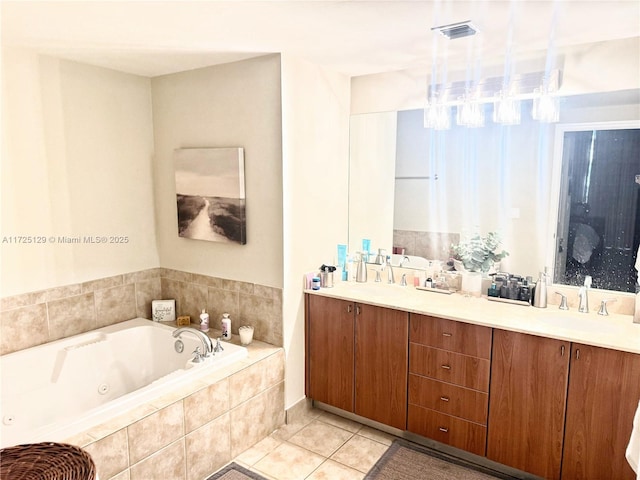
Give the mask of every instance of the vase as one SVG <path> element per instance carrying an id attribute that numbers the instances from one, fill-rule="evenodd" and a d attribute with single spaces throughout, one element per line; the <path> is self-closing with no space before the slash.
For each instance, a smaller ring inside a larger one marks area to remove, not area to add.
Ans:
<path id="1" fill-rule="evenodd" d="M 468 296 L 480 297 L 482 292 L 482 282 L 483 276 L 481 272 L 463 272 L 462 275 L 461 289 L 461 293 Z"/>

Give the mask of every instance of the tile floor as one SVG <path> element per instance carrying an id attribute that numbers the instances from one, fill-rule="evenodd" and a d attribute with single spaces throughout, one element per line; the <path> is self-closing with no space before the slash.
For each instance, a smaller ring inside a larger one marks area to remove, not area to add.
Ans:
<path id="1" fill-rule="evenodd" d="M 287 424 L 256 445 L 240 455 L 233 461 L 271 480 L 361 480 L 392 443 L 394 436 L 324 411 L 312 409 L 300 423 Z"/>

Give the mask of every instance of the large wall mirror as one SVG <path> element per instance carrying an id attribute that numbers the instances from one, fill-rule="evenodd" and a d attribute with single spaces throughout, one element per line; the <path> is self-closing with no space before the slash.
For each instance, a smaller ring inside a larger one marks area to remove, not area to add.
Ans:
<path id="1" fill-rule="evenodd" d="M 561 123 L 545 124 L 530 120 L 523 104 L 521 125 L 503 126 L 487 122 L 483 128 L 452 127 L 442 131 L 424 129 L 422 109 L 353 115 L 351 119 L 350 158 L 349 245 L 350 252 L 359 251 L 362 237 L 371 239 L 372 249 L 402 246 L 408 254 L 443 260 L 449 257 L 451 244 L 463 237 L 477 233 L 498 232 L 509 255 L 501 264 L 503 271 L 536 277 L 546 267 L 557 284 L 579 285 L 587 274 L 593 275 L 593 287 L 626 292 L 635 292 L 634 268 L 640 232 L 638 226 L 640 185 L 635 183 L 635 175 L 640 173 L 640 153 L 637 145 L 637 132 L 640 127 L 640 90 L 569 96 L 561 101 Z M 593 228 L 600 240 L 587 261 L 586 254 L 579 251 L 584 242 L 595 240 L 588 228 Z M 561 161 L 565 152 L 579 153 L 580 160 Z M 588 209 L 585 226 L 578 226 L 580 213 Z M 623 159 L 614 164 L 606 162 L 617 151 Z M 603 132 L 612 131 L 631 135 L 629 140 Z M 605 196 L 614 203 L 605 207 Z M 617 228 L 623 228 L 625 233 L 615 234 Z M 631 186 L 619 184 L 631 179 Z M 564 210 L 558 209 L 561 196 Z M 575 256 L 584 261 L 577 266 Z M 620 281 L 609 281 L 618 276 Z"/>

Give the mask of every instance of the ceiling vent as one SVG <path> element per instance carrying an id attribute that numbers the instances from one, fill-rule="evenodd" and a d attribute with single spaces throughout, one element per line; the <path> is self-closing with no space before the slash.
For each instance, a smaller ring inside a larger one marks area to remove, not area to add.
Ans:
<path id="1" fill-rule="evenodd" d="M 477 27 L 472 24 L 470 20 L 465 21 L 447 25 L 434 27 L 430 30 L 437 31 L 446 37 L 451 40 L 465 37 L 475 35 L 478 31 Z"/>

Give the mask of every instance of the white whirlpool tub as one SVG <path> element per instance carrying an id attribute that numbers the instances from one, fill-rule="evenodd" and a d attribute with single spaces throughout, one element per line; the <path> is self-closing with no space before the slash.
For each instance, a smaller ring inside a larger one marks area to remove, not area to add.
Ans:
<path id="1" fill-rule="evenodd" d="M 223 342 L 224 351 L 216 354 L 202 363 L 192 363 L 192 352 L 203 343 L 196 335 L 181 334 L 179 338 L 184 343 L 184 350 L 180 353 L 175 349 L 174 327 L 140 318 L 131 320 L 9 354 L 0 357 L 1 409 L 2 422 L 0 440 L 0 447 L 43 441 L 60 441 L 100 423 L 128 409 L 138 406 L 183 384 L 246 357 L 247 348 Z"/>

